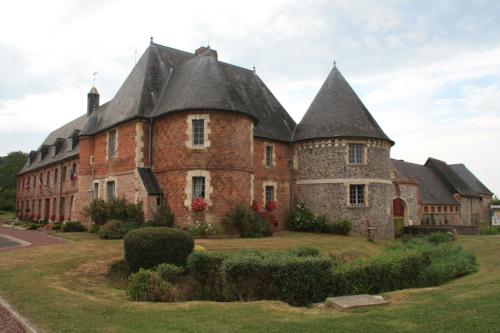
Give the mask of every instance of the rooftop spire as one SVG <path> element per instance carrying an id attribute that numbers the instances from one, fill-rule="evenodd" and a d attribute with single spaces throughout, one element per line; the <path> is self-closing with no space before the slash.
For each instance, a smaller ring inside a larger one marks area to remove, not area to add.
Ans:
<path id="1" fill-rule="evenodd" d="M 153 36 L 151 36 L 150 39 L 150 45 L 154 44 L 153 43 Z"/>

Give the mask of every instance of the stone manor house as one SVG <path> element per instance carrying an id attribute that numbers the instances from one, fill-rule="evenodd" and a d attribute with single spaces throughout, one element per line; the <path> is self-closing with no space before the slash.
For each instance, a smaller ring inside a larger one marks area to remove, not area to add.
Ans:
<path id="1" fill-rule="evenodd" d="M 219 61 L 217 52 L 209 47 L 200 47 L 194 54 L 151 43 L 114 97 L 106 103 L 100 104 L 98 90 L 93 86 L 87 96 L 87 113 L 51 133 L 36 151 L 30 151 L 29 160 L 17 177 L 17 208 L 20 213 L 37 219 L 89 221 L 82 211 L 94 198 L 111 199 L 124 196 L 130 202 L 142 201 L 146 218 L 150 217 L 159 205 L 167 203 L 175 215 L 177 225 L 182 228 L 195 219 L 190 205 L 194 198 L 204 197 L 208 205 L 205 215 L 207 221 L 217 223 L 239 203 L 251 204 L 255 200 L 260 206 L 271 200 L 277 203 L 276 214 L 282 227 L 292 206 L 302 202 L 316 214 L 325 214 L 332 220 L 347 218 L 353 222 L 353 234 L 365 234 L 369 223 L 379 237 L 393 238 L 393 216 L 403 217 L 406 224 L 420 224 L 424 216 L 432 216 L 434 223 L 472 225 L 486 223 L 492 194 L 463 164 L 450 165 L 430 157 L 424 166 L 390 159 L 390 150 L 394 143 L 383 131 L 336 67 L 332 70 L 300 123 L 294 121 L 254 71 Z"/>

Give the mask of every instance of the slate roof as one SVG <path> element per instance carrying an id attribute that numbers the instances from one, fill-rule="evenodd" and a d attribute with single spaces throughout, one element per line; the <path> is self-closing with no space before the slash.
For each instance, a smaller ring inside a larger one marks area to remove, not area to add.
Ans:
<path id="1" fill-rule="evenodd" d="M 34 170 L 40 167 L 49 165 L 79 155 L 79 145 L 68 151 L 68 143 L 66 139 L 72 136 L 76 131 L 80 131 L 86 122 L 87 120 L 87 115 L 85 114 L 57 129 L 50 133 L 38 149 L 39 150 L 45 146 L 49 147 L 55 144 L 58 139 L 62 139 L 62 146 L 59 152 L 55 157 L 51 157 L 49 152 L 41 162 L 37 157 L 31 164 L 27 163 L 20 171 L 19 174 Z"/>
<path id="2" fill-rule="evenodd" d="M 151 195 L 159 195 L 163 193 L 163 192 L 155 176 L 150 168 L 138 168 L 138 172 L 145 187 L 148 194 Z"/>
<path id="3" fill-rule="evenodd" d="M 469 196 L 492 195 L 493 193 L 489 190 L 462 164 L 457 164 L 449 165 L 445 162 L 434 158 L 430 158 L 426 161 L 425 165 L 429 167 L 442 177 L 454 191 L 465 196 Z"/>
<path id="4" fill-rule="evenodd" d="M 426 166 L 407 162 L 401 160 L 391 159 L 391 163 L 398 173 L 399 178 L 402 179 L 412 180 L 419 184 L 420 189 L 421 199 L 423 204 L 440 205 L 460 205 L 454 198 L 453 195 L 454 191 L 430 168 Z"/>
<path id="5" fill-rule="evenodd" d="M 197 55 L 152 43 L 140 59 L 115 96 L 108 104 L 106 108 L 100 108 L 93 113 L 82 131 L 81 135 L 92 135 L 123 122 L 136 118 L 147 118 L 156 117 L 169 113 L 190 110 L 217 110 L 247 114 L 257 121 L 253 135 L 281 141 L 290 141 L 295 123 L 261 80 L 253 71 L 219 61 L 208 52 Z"/>
<path id="6" fill-rule="evenodd" d="M 297 126 L 293 136 L 294 141 L 325 138 L 350 137 L 381 139 L 389 141 L 394 144 L 383 131 L 338 69 L 334 67 L 328 76 L 303 118 Z"/>

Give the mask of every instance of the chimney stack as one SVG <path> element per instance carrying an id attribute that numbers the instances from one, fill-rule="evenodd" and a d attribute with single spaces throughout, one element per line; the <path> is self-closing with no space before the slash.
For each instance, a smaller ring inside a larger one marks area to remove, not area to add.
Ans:
<path id="1" fill-rule="evenodd" d="M 215 60 L 218 60 L 218 56 L 217 51 L 210 48 L 210 46 L 205 47 L 203 46 L 202 46 L 195 50 L 195 55 L 198 56 L 204 54 L 202 55 L 206 55 L 211 56 L 215 58 Z"/>
<path id="2" fill-rule="evenodd" d="M 96 88 L 94 87 L 92 87 L 90 91 L 87 96 L 88 96 L 87 111 L 87 116 L 90 116 L 99 106 L 99 94 Z"/>

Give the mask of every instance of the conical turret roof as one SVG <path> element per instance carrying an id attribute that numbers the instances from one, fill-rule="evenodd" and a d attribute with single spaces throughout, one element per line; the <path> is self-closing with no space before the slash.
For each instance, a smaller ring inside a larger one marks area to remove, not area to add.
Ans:
<path id="1" fill-rule="evenodd" d="M 298 141 L 325 138 L 347 137 L 381 139 L 389 141 L 393 143 L 380 127 L 346 80 L 337 68 L 338 67 L 334 67 L 324 83 L 301 121 L 296 128 L 294 133 L 293 140 Z"/>

